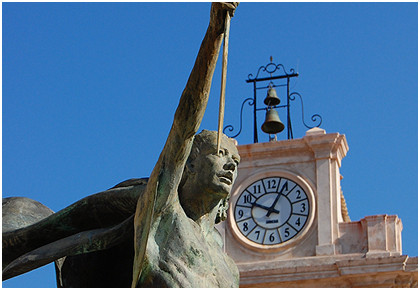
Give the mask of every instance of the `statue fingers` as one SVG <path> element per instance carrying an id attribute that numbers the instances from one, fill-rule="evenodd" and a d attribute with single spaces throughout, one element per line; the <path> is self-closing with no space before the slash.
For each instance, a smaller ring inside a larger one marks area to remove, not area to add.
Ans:
<path id="1" fill-rule="evenodd" d="M 230 14 L 231 17 L 233 17 L 236 9 L 238 6 L 240 2 L 221 2 L 220 4 L 222 5 L 222 9 L 227 10 Z"/>

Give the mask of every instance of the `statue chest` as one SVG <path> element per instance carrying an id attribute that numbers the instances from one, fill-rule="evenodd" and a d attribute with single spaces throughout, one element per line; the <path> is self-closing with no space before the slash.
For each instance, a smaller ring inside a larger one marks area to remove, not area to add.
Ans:
<path id="1" fill-rule="evenodd" d="M 155 223 L 148 241 L 146 256 L 146 263 L 142 275 L 143 285 L 151 287 L 191 287 L 195 288 L 214 287 L 238 287 L 238 272 L 236 266 L 232 260 L 223 252 L 221 247 L 212 236 L 205 236 L 201 230 L 201 228 L 184 215 L 176 215 L 172 214 L 165 214 Z"/>

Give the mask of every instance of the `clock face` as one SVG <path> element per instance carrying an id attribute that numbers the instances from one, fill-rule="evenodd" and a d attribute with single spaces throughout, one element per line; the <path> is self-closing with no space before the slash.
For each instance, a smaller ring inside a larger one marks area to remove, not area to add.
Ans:
<path id="1" fill-rule="evenodd" d="M 254 182 L 243 191 L 238 198 L 234 207 L 234 219 L 240 233 L 249 240 L 260 245 L 278 245 L 290 240 L 302 232 L 309 218 L 312 209 L 307 194 L 302 187 L 293 181 L 284 177 L 267 177 Z"/>

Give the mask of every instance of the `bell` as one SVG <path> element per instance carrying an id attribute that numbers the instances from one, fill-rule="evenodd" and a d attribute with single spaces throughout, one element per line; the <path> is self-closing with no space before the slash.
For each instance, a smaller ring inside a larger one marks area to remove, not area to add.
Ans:
<path id="1" fill-rule="evenodd" d="M 270 87 L 267 93 L 267 95 L 264 101 L 264 104 L 268 106 L 275 106 L 279 104 L 280 104 L 280 100 L 277 95 L 276 90 L 272 87 Z"/>
<path id="2" fill-rule="evenodd" d="M 280 120 L 278 113 L 275 109 L 271 109 L 267 111 L 265 121 L 261 127 L 262 131 L 268 134 L 276 134 L 283 131 L 285 127 L 283 123 Z"/>

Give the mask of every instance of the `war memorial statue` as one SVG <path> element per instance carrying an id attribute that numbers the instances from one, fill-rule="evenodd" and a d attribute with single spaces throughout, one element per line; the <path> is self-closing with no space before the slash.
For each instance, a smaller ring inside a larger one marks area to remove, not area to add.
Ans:
<path id="1" fill-rule="evenodd" d="M 239 287 L 239 273 L 234 261 L 223 252 L 223 240 L 214 225 L 226 218 L 227 202 L 235 178 L 240 157 L 233 141 L 223 135 L 218 151 L 216 132 L 204 130 L 197 134 L 208 100 L 212 79 L 224 34 L 227 15 L 233 16 L 238 3 L 213 3 L 211 7 L 210 22 L 188 81 L 181 97 L 167 141 L 149 178 L 127 180 L 106 191 L 89 196 L 56 213 L 36 201 L 25 198 L 3 198 L 3 281 L 55 261 L 57 281 L 59 287 L 226 287 Z"/>

